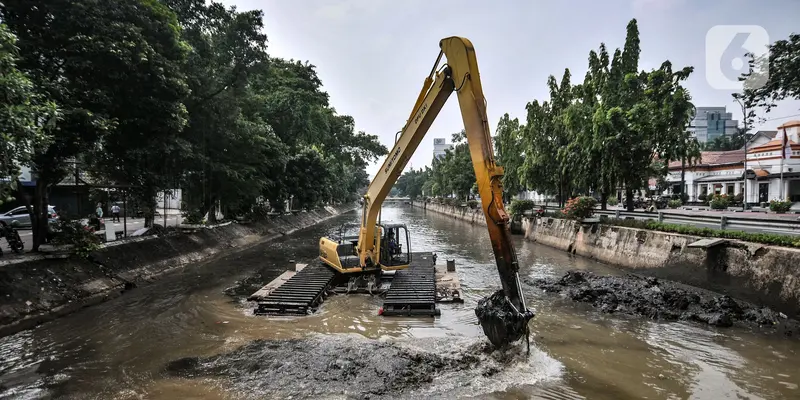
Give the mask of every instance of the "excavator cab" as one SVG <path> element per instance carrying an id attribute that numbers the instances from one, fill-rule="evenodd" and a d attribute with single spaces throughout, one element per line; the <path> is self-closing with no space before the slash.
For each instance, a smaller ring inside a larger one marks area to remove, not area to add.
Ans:
<path id="1" fill-rule="evenodd" d="M 358 236 L 346 235 L 344 227 L 340 229 L 338 241 L 327 238 L 320 238 L 320 258 L 325 264 L 341 273 L 357 273 L 374 271 L 379 269 L 385 271 L 398 270 L 407 268 L 411 261 L 409 234 L 405 224 L 394 223 L 392 224 L 376 224 L 374 240 L 375 244 L 374 248 L 378 249 L 377 256 L 377 267 L 374 263 L 368 264 L 363 269 L 359 262 L 358 249 Z"/>
<path id="2" fill-rule="evenodd" d="M 383 269 L 396 269 L 407 268 L 411 261 L 410 245 L 408 231 L 405 224 L 384 224 L 379 226 L 379 232 L 382 232 L 381 240 L 379 244 L 380 252 L 379 263 Z"/>

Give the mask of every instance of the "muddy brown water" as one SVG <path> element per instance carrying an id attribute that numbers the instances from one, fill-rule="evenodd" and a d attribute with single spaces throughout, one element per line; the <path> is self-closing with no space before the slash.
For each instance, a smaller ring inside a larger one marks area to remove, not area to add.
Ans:
<path id="1" fill-rule="evenodd" d="M 324 335 L 335 340 L 394 341 L 426 351 L 444 353 L 466 348 L 485 340 L 473 311 L 478 300 L 500 288 L 486 229 L 415 209 L 399 207 L 384 209 L 383 220 L 406 221 L 412 233 L 412 251 L 437 251 L 440 260 L 455 258 L 466 301 L 461 305 L 441 305 L 442 315 L 437 318 L 392 318 L 376 316 L 380 300 L 366 296 L 334 296 L 327 300 L 319 314 L 296 318 L 271 318 L 252 316 L 247 302 L 226 295 L 224 291 L 259 270 L 265 282 L 280 274 L 286 260 L 311 261 L 319 235 L 333 233 L 340 223 L 358 220 L 354 212 L 274 242 L 185 268 L 181 272 L 110 301 L 29 330 L 0 339 L 0 399 L 66 398 L 71 399 L 204 399 L 272 398 L 275 394 L 248 391 L 219 377 L 183 378 L 163 374 L 165 364 L 184 357 L 206 357 L 231 351 L 257 339 L 285 339 Z M 422 398 L 555 399 L 800 399 L 800 341 L 744 328 L 715 328 L 691 322 L 664 323 L 604 314 L 525 286 L 527 301 L 534 309 L 532 355 L 507 366 L 508 370 L 486 378 L 466 370 L 442 376 L 417 392 Z M 523 278 L 558 276 L 570 269 L 584 269 L 604 274 L 621 274 L 614 268 L 516 238 Z"/>

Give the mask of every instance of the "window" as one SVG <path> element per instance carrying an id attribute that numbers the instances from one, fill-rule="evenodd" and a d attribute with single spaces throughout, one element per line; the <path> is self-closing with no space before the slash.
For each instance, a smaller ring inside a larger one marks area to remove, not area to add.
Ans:
<path id="1" fill-rule="evenodd" d="M 28 213 L 27 209 L 23 207 L 13 210 L 12 209 L 11 215 L 17 216 L 20 215 L 27 215 Z"/>

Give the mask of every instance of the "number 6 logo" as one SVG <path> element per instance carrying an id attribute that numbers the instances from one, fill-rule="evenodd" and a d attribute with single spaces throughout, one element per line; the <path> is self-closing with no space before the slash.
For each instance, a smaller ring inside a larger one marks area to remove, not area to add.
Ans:
<path id="1" fill-rule="evenodd" d="M 752 53 L 757 60 L 767 54 L 770 42 L 768 33 L 763 27 L 755 25 L 718 25 L 711 28 L 706 34 L 705 49 L 706 60 L 705 73 L 708 84 L 714 89 L 740 91 L 744 88 L 758 88 L 767 83 L 769 70 L 767 57 L 763 57 L 763 61 L 757 65 L 757 70 L 743 82 L 739 80 L 740 76 L 749 71 L 749 58 L 745 53 Z"/>

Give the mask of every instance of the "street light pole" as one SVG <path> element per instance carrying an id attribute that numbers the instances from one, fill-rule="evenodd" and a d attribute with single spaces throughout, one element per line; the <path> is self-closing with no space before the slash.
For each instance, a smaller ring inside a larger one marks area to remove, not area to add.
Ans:
<path id="1" fill-rule="evenodd" d="M 749 141 L 748 136 L 749 129 L 748 122 L 750 116 L 747 104 L 740 95 L 734 94 L 734 99 L 739 105 L 741 109 L 744 127 L 743 129 L 744 145 L 744 158 L 743 165 L 744 169 L 743 174 L 743 211 L 747 210 L 747 147 Z"/>
<path id="2" fill-rule="evenodd" d="M 743 211 L 747 211 L 747 145 L 748 143 L 746 129 L 747 124 L 745 120 L 745 132 L 744 136 L 745 140 L 744 146 L 743 177 L 743 187 L 742 191 L 743 197 Z"/>
<path id="3" fill-rule="evenodd" d="M 127 210 L 128 212 L 127 205 L 127 189 L 123 191 L 123 225 L 124 237 L 128 238 L 127 231 Z"/>

